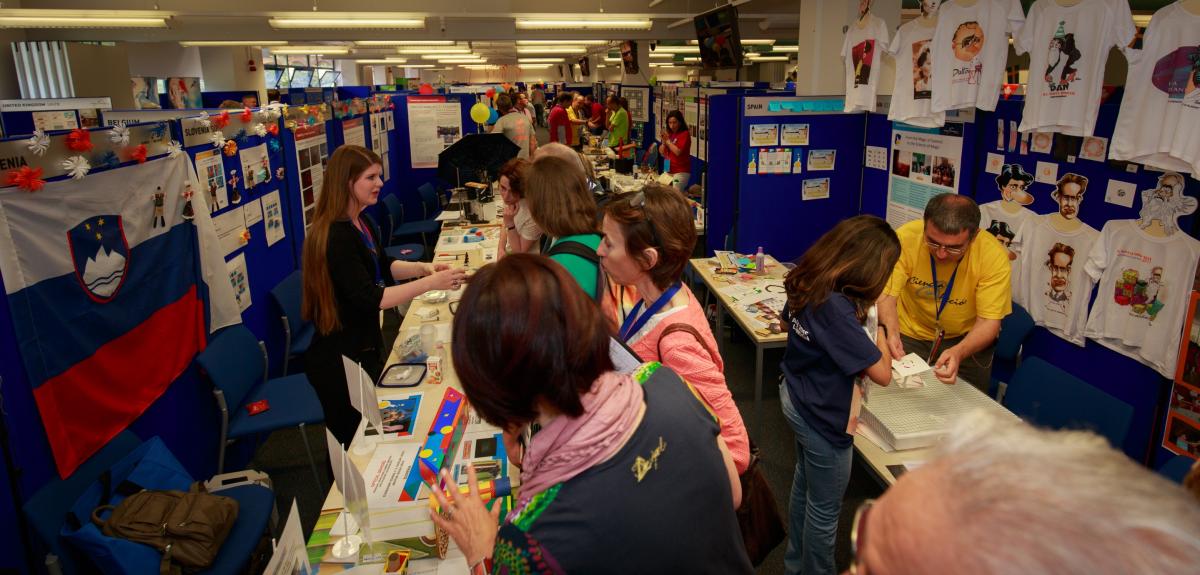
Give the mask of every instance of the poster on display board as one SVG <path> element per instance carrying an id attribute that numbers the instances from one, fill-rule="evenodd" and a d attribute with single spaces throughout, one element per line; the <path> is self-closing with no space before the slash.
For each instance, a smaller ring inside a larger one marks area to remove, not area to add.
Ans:
<path id="1" fill-rule="evenodd" d="M 354 145 L 362 147 L 366 147 L 366 141 L 365 130 L 362 117 L 345 120 L 342 122 L 344 141 L 344 145 Z"/>
<path id="2" fill-rule="evenodd" d="M 131 90 L 134 103 L 133 108 L 136 110 L 157 110 L 162 108 L 158 97 L 157 86 L 157 78 L 151 77 L 131 77 Z"/>
<path id="3" fill-rule="evenodd" d="M 389 138 L 387 134 L 390 129 L 389 119 L 392 114 L 381 112 L 370 114 L 371 130 L 371 149 L 375 151 L 380 157 L 383 163 L 383 180 L 386 181 L 390 179 L 390 175 Z"/>
<path id="4" fill-rule="evenodd" d="M 197 175 L 205 201 L 209 207 L 210 213 L 227 207 L 229 203 L 227 188 L 222 159 L 222 153 L 220 149 L 209 149 L 197 153 L 195 157 L 195 167 Z"/>
<path id="5" fill-rule="evenodd" d="M 175 77 L 167 79 L 168 107 L 176 109 L 198 109 L 202 107 L 202 98 L 199 78 L 191 77 Z"/>
<path id="6" fill-rule="evenodd" d="M 921 128 L 894 122 L 891 147 L 886 220 L 895 228 L 922 217 L 926 203 L 935 195 L 946 192 L 957 193 L 962 164 L 961 159 L 963 143 L 963 124 L 948 122 L 941 128 Z"/>
<path id="7" fill-rule="evenodd" d="M 462 138 L 463 130 L 460 103 L 456 100 L 447 102 L 445 97 L 437 96 L 408 96 L 408 109 L 409 135 L 411 152 L 410 159 L 412 168 L 437 168 L 438 155 L 443 150 Z"/>
<path id="8" fill-rule="evenodd" d="M 312 125 L 297 127 L 294 132 L 295 137 L 301 201 L 305 230 L 311 222 L 320 193 L 323 180 L 324 168 L 328 158 L 328 147 L 324 122 Z"/>
<path id="9" fill-rule="evenodd" d="M 693 130 L 695 137 L 695 141 L 693 155 L 702 161 L 707 161 L 707 124 L 708 102 L 706 98 L 701 98 L 698 103 L 697 114 L 697 122 Z"/>
<path id="10" fill-rule="evenodd" d="M 631 122 L 640 122 L 644 123 L 649 121 L 648 110 L 648 105 L 650 90 L 648 87 L 624 86 L 620 87 L 620 95 L 628 100 L 628 108 Z"/>
<path id="11" fill-rule="evenodd" d="M 65 110 L 61 111 L 32 112 L 32 118 L 35 128 L 42 131 L 65 130 L 71 130 L 79 128 L 76 112 L 72 110 Z"/>

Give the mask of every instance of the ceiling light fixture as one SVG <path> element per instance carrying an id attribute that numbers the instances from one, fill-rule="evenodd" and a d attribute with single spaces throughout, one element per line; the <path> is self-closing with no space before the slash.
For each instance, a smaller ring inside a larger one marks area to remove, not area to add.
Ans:
<path id="1" fill-rule="evenodd" d="M 346 54 L 350 53 L 350 48 L 343 46 L 288 46 L 277 48 L 270 48 L 271 54 L 295 55 L 318 54 L 318 55 L 341 54 Z"/>
<path id="2" fill-rule="evenodd" d="M 750 62 L 785 62 L 791 59 L 787 56 L 762 56 L 760 57 L 750 58 Z"/>
<path id="3" fill-rule="evenodd" d="M 466 54 L 471 53 L 471 47 L 464 47 L 455 46 L 453 47 L 437 47 L 433 48 L 417 47 L 405 47 L 397 48 L 397 53 L 406 54 L 420 54 L 427 53 L 450 54 Z"/>
<path id="4" fill-rule="evenodd" d="M 77 10 L 55 9 L 0 9 L 0 28 L 130 28 L 168 28 L 168 20 L 174 15 L 168 12 L 125 10 Z"/>
<path id="5" fill-rule="evenodd" d="M 606 40 L 517 40 L 516 45 L 606 45 L 610 42 Z"/>
<path id="6" fill-rule="evenodd" d="M 618 63 L 622 61 L 620 57 L 606 57 L 605 59 L 604 57 L 604 62 L 611 63 Z"/>
<path id="7" fill-rule="evenodd" d="M 518 65 L 519 68 L 526 69 L 542 69 L 551 67 L 554 64 L 535 64 L 523 63 Z"/>
<path id="8" fill-rule="evenodd" d="M 179 41 L 181 47 L 213 47 L 236 46 L 286 46 L 289 42 L 277 40 L 263 41 L 245 40 L 247 41 L 233 40 L 225 41 Z"/>
<path id="9" fill-rule="evenodd" d="M 534 64 L 538 63 L 549 64 L 559 63 L 564 60 L 561 58 L 541 58 L 536 57 L 532 58 L 518 58 L 518 63 Z"/>
<path id="10" fill-rule="evenodd" d="M 700 50 L 699 46 L 690 46 L 668 45 L 665 46 L 660 44 L 656 47 L 656 52 L 660 52 L 670 54 L 699 54 Z"/>
<path id="11" fill-rule="evenodd" d="M 547 46 L 518 46 L 516 50 L 518 54 L 576 54 L 586 52 L 587 48 L 582 46 L 569 45 L 571 46 L 559 46 L 555 47 Z"/>
<path id="12" fill-rule="evenodd" d="M 457 41 L 449 40 L 364 40 L 353 42 L 357 45 L 366 46 L 455 46 Z"/>
<path id="13" fill-rule="evenodd" d="M 349 12 L 347 13 L 322 13 L 318 18 L 305 13 L 293 13 L 270 18 L 268 22 L 272 28 L 281 29 L 425 29 L 425 21 L 423 17 L 416 18 L 410 17 L 399 17 L 394 13 L 359 13 Z"/>
<path id="14" fill-rule="evenodd" d="M 406 68 L 429 69 L 434 69 L 436 65 L 432 64 L 406 64 L 402 67 Z"/>
<path id="15" fill-rule="evenodd" d="M 777 41 L 774 39 L 739 39 L 740 43 L 743 45 L 772 45 Z M 698 40 L 688 40 L 688 45 L 698 45 Z"/>
<path id="16" fill-rule="evenodd" d="M 482 64 L 487 62 L 487 58 L 452 58 L 450 59 L 439 59 L 436 61 L 440 64 Z"/>
<path id="17" fill-rule="evenodd" d="M 358 64 L 379 64 L 400 65 L 404 65 L 406 61 L 405 59 L 360 59 L 353 61 Z"/>
<path id="18" fill-rule="evenodd" d="M 635 18 L 621 19 L 617 18 L 599 19 L 533 19 L 519 18 L 515 20 L 515 29 L 524 30 L 575 30 L 579 29 L 592 30 L 650 30 L 653 26 L 652 20 L 645 18 Z"/>

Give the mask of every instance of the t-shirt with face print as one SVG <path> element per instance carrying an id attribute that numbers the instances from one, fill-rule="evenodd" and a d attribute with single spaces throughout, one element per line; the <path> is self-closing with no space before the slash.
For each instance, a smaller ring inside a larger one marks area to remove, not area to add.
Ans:
<path id="1" fill-rule="evenodd" d="M 951 1 L 940 4 L 932 49 L 934 68 L 931 109 L 935 112 L 975 107 L 987 111 L 994 111 L 1004 77 L 1008 46 L 1007 38 L 1009 33 L 1017 34 L 1025 18 L 1019 0 L 979 0 L 970 7 Z"/>
<path id="2" fill-rule="evenodd" d="M 980 229 L 985 230 L 992 234 L 1007 251 L 1007 256 L 1011 266 L 1011 282 L 1014 287 L 1020 283 L 1020 269 L 1017 262 L 1022 249 L 1019 236 L 1022 227 L 1030 220 L 1036 218 L 1036 213 L 1021 205 L 1018 210 L 1011 213 L 1005 210 L 1005 200 L 1001 199 L 979 205 L 981 214 Z M 1014 289 L 1013 294 L 1013 302 L 1025 305 L 1018 291 Z"/>
<path id="3" fill-rule="evenodd" d="M 1014 38 L 1014 45 L 1018 53 L 1030 53 L 1030 74 L 1019 131 L 1056 132 L 1073 136 L 1091 136 L 1094 132 L 1105 65 L 1110 47 L 1124 49 L 1132 42 L 1136 32 L 1127 0 L 1085 0 L 1072 6 L 1061 6 L 1054 0 L 1038 0 L 1032 7 L 1025 24 Z"/>
<path id="4" fill-rule="evenodd" d="M 1200 15 L 1191 13 L 1178 1 L 1155 12 L 1143 36 L 1143 48 L 1139 51 L 1130 51 L 1131 64 L 1128 74 L 1116 128 L 1109 152 L 1109 159 L 1137 162 L 1167 170 L 1200 175 Z"/>
<path id="5" fill-rule="evenodd" d="M 895 78 L 888 119 L 922 127 L 941 127 L 945 121 L 945 112 L 934 113 L 931 109 L 932 72 L 933 68 L 931 45 L 935 27 L 923 24 L 921 20 L 913 20 L 900 27 L 888 50 L 896 64 Z"/>
<path id="6" fill-rule="evenodd" d="M 1056 335 L 1078 346 L 1085 345 L 1084 331 L 1087 320 L 1087 309 L 1092 283 L 1084 271 L 1086 259 L 1099 235 L 1097 230 L 1086 224 L 1070 232 L 1063 232 L 1052 226 L 1048 215 L 1032 217 L 1022 228 L 1019 235 L 1022 248 L 1019 259 L 1020 279 L 1013 282 L 1014 299 L 1027 309 L 1037 325 L 1043 326 Z"/>
<path id="7" fill-rule="evenodd" d="M 886 22 L 868 12 L 861 22 L 852 23 L 845 34 L 841 53 L 845 66 L 845 112 L 862 111 L 873 111 L 875 107 L 875 97 L 878 83 L 879 71 L 882 66 L 881 53 L 888 44 L 889 36 Z"/>

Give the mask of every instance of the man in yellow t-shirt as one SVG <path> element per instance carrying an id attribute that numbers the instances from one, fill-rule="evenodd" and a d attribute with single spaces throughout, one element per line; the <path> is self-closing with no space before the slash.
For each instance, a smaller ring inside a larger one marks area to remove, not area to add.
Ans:
<path id="1" fill-rule="evenodd" d="M 893 357 L 916 353 L 929 362 L 939 381 L 953 384 L 958 376 L 985 392 L 989 387 L 993 351 L 1002 319 L 1011 312 L 1011 270 L 1006 249 L 989 232 L 979 230 L 980 210 L 973 199 L 947 192 L 932 198 L 926 206 L 923 220 L 910 222 L 897 229 L 901 245 L 901 256 L 878 303 L 879 319 L 886 328 Z"/>

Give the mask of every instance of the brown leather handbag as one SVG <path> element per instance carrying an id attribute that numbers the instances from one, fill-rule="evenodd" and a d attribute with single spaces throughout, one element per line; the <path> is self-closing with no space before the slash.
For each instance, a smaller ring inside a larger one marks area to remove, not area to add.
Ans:
<path id="1" fill-rule="evenodd" d="M 182 569 L 190 571 L 203 569 L 211 565 L 237 518 L 238 504 L 231 498 L 199 492 L 193 487 L 193 491 L 142 490 L 127 497 L 115 506 L 102 504 L 93 511 L 92 520 L 106 536 L 121 538 L 151 546 L 163 554 L 159 574 L 177 573 Z M 111 516 L 102 520 L 102 514 L 111 510 Z"/>

